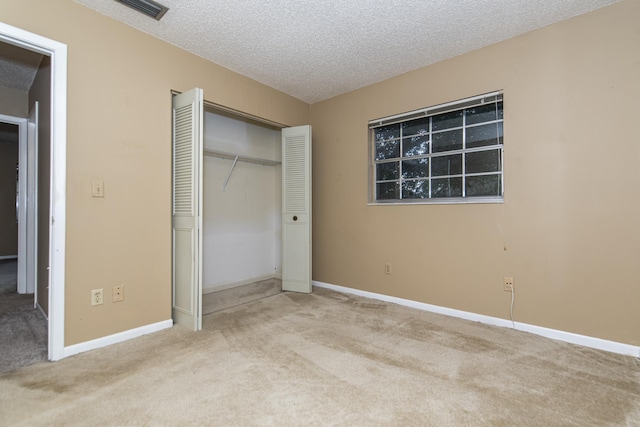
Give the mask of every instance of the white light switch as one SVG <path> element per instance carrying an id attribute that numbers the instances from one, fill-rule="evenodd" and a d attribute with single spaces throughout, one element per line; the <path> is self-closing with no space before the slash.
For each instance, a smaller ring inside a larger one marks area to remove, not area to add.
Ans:
<path id="1" fill-rule="evenodd" d="M 93 181 L 92 184 L 92 197 L 99 198 L 103 198 L 104 196 L 104 182 L 102 181 Z"/>

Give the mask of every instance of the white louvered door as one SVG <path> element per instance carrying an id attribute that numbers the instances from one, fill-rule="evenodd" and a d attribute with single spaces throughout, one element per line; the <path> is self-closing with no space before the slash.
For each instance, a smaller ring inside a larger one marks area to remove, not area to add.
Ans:
<path id="1" fill-rule="evenodd" d="M 175 323 L 196 331 L 202 329 L 202 198 L 203 176 L 202 172 L 203 108 L 203 89 L 196 88 L 173 97 L 173 201 L 172 205 L 173 239 L 173 274 L 172 287 L 173 293 L 172 316 Z"/>
<path id="2" fill-rule="evenodd" d="M 311 293 L 312 250 L 311 217 L 311 125 L 282 129 L 282 176 L 283 180 L 282 257 L 282 290 L 289 291 Z"/>

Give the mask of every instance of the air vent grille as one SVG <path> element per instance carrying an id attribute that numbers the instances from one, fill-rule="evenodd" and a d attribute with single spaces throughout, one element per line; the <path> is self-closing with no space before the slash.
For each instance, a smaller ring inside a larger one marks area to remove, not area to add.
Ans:
<path id="1" fill-rule="evenodd" d="M 151 0 L 114 0 L 123 4 L 144 14 L 157 20 L 160 20 L 165 13 L 170 9 L 158 3 Z"/>

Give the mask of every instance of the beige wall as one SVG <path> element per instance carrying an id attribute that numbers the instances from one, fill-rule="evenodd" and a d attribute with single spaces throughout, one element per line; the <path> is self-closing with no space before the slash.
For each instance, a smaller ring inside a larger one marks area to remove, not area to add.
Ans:
<path id="1" fill-rule="evenodd" d="M 170 90 L 184 91 L 196 86 L 203 87 L 206 100 L 290 126 L 309 122 L 309 105 L 116 22 L 70 0 L 46 2 L 39 0 L 3 0 L 0 21 L 67 44 L 68 50 L 67 228 L 66 269 L 65 346 L 97 338 L 171 318 L 171 251 L 170 246 L 171 154 L 170 147 L 171 127 Z M 89 197 L 92 180 L 104 180 L 106 196 L 102 199 Z M 90 290 L 104 287 L 105 305 L 90 307 Z M 110 303 L 111 287 L 125 284 L 125 302 Z"/>
<path id="2" fill-rule="evenodd" d="M 39 104 L 38 113 L 38 199 L 37 226 L 38 230 L 37 257 L 37 301 L 44 313 L 48 314 L 49 266 L 49 236 L 50 194 L 50 173 L 51 107 L 51 58 L 46 56 L 42 60 L 29 92 L 29 110 L 32 111 L 37 100 Z"/>
<path id="3" fill-rule="evenodd" d="M 510 295 L 502 290 L 502 276 L 515 276 L 516 295 L 514 316 L 517 321 L 635 345 L 640 345 L 640 286 L 640 150 L 637 105 L 640 94 L 640 1 L 630 0 L 311 106 L 311 121 L 314 128 L 314 181 L 313 276 L 315 280 L 508 319 Z M 497 90 L 504 89 L 505 121 L 505 204 L 389 206 L 367 206 L 367 120 Z M 392 263 L 393 275 L 384 275 L 385 262 Z"/>
<path id="4" fill-rule="evenodd" d="M 16 165 L 18 161 L 18 151 L 19 147 L 16 135 L 16 141 L 5 141 L 0 139 L 0 246 L 0 257 L 5 256 L 16 256 L 18 253 L 18 229 L 16 219 Z"/>
<path id="5" fill-rule="evenodd" d="M 18 117 L 26 117 L 28 113 L 28 94 L 26 91 L 22 91 L 5 87 L 2 86 L 2 82 L 0 80 L 0 114 Z M 3 16 L 0 12 L 0 22 L 2 22 Z"/>
<path id="6" fill-rule="evenodd" d="M 517 321 L 639 345 L 640 312 L 637 308 L 640 247 L 640 155 L 634 102 L 640 97 L 638 20 L 640 3 L 631 0 L 311 106 L 302 102 L 127 27 L 68 0 L 45 2 L 37 0 L 2 0 L 1 21 L 67 44 L 69 49 L 67 189 L 67 240 L 65 340 L 66 346 L 170 318 L 170 89 L 184 91 L 195 86 L 204 87 L 206 100 L 288 125 L 314 124 L 314 279 L 508 319 L 509 294 L 502 291 L 502 276 L 515 276 L 517 293 L 514 314 Z M 497 205 L 367 206 L 367 120 L 473 95 L 497 89 L 505 89 L 505 203 Z M 105 288 L 105 305 L 90 307 L 90 289 Z M 91 180 L 105 181 L 105 199 L 90 198 Z M 110 288 L 124 283 L 125 302 L 109 303 Z M 393 275 L 384 275 L 384 262 L 393 264 Z"/>

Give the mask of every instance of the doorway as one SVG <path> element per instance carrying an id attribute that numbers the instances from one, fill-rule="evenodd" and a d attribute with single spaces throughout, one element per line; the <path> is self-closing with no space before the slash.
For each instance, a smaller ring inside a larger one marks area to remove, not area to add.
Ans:
<path id="1" fill-rule="evenodd" d="M 204 114 L 203 145 L 203 284 L 202 314 L 204 315 L 277 294 L 282 290 L 282 274 L 281 261 L 282 241 L 281 220 L 282 208 L 281 128 L 273 126 L 205 105 Z"/>
<path id="2" fill-rule="evenodd" d="M 48 352 L 46 306 L 38 304 L 37 271 L 38 234 L 37 223 L 38 209 L 37 174 L 37 101 L 35 101 L 31 119 L 4 115 L 0 114 L 0 236 L 0 328 L 0 372 L 7 372 L 19 367 L 46 360 Z M 42 206 L 48 209 L 48 192 L 43 198 Z M 3 53 L 10 55 L 11 50 L 1 44 Z M 27 93 L 23 96 L 26 105 Z M 46 286 L 41 291 L 47 292 Z"/>
<path id="3" fill-rule="evenodd" d="M 65 237 L 66 153 L 66 94 L 67 50 L 66 45 L 0 22 L 0 43 L 16 48 L 21 52 L 35 53 L 42 56 L 47 68 L 42 70 L 43 86 L 36 97 L 40 98 L 42 110 L 47 110 L 39 128 L 41 147 L 46 147 L 41 154 L 48 157 L 39 159 L 40 179 L 46 180 L 39 188 L 38 194 L 44 199 L 40 204 L 46 208 L 40 210 L 39 224 L 44 227 L 39 234 L 38 257 L 41 261 L 38 273 L 42 286 L 37 287 L 45 294 L 40 300 L 41 305 L 45 305 L 48 316 L 47 356 L 49 360 L 57 360 L 65 357 L 64 338 L 64 277 Z M 0 86 L 11 79 L 4 73 L 0 79 Z M 29 106 L 36 104 L 29 99 Z M 24 116 L 28 118 L 28 111 Z"/>

